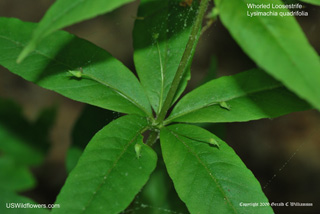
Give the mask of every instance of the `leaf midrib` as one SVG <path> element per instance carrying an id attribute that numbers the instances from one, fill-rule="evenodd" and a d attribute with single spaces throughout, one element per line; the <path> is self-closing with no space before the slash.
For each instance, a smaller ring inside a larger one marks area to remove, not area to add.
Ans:
<path id="1" fill-rule="evenodd" d="M 214 173 L 210 171 L 206 165 L 202 161 L 198 155 L 193 151 L 192 150 L 183 140 L 184 139 L 180 139 L 178 135 L 180 134 L 178 133 L 176 133 L 169 129 L 168 129 L 175 138 L 183 144 L 190 154 L 192 154 L 198 161 L 203 167 L 208 174 L 209 176 L 215 183 L 223 197 L 227 199 L 226 200 L 231 208 L 233 209 L 234 213 L 238 213 L 234 206 L 229 199 L 229 198 L 219 182 L 213 175 Z"/>
<path id="2" fill-rule="evenodd" d="M 165 74 L 166 66 L 167 64 L 163 62 L 167 62 L 167 58 L 168 54 L 167 55 L 168 47 L 168 41 L 167 43 L 168 35 L 168 31 L 167 33 L 168 25 L 168 20 L 166 20 L 165 23 L 166 27 L 165 34 L 165 40 L 164 38 L 165 44 L 165 52 L 164 50 L 165 56 L 165 60 L 163 61 L 162 59 L 160 47 L 158 42 L 156 42 L 157 44 L 157 46 L 159 58 L 161 77 L 161 85 L 159 102 L 157 114 L 159 114 L 162 108 L 163 102 L 163 101 L 167 95 L 163 94 L 165 93 L 165 87 L 164 89 L 165 83 Z M 168 4 L 164 6 L 164 10 L 165 8 L 166 10 L 167 15 L 169 12 L 169 4 Z"/>
<path id="3" fill-rule="evenodd" d="M 101 189 L 103 185 L 106 181 L 108 178 L 110 174 L 115 168 L 117 164 L 122 157 L 124 155 L 128 148 L 137 138 L 148 126 L 149 125 L 145 125 L 136 132 L 136 133 L 123 149 L 123 150 L 118 157 L 114 162 L 110 169 L 108 170 L 104 176 L 102 176 L 102 180 L 98 186 L 95 192 L 95 194 L 92 194 L 91 198 L 88 201 L 88 202 L 82 210 L 81 214 L 82 213 L 84 213 L 88 207 L 89 207 L 91 203 L 97 195 L 97 192 Z"/>
<path id="4" fill-rule="evenodd" d="M 117 89 L 111 86 L 107 83 L 101 81 L 91 76 L 92 75 L 84 74 L 94 81 L 100 84 L 109 88 L 114 91 L 121 96 L 133 104 L 145 113 L 150 116 L 150 113 L 143 107 L 132 98 L 128 95 L 120 90 Z M 38 50 L 34 50 L 36 53 L 52 61 L 57 62 L 55 63 L 65 66 L 68 70 L 72 69 L 70 66 L 64 63 L 63 62 L 49 56 Z M 5 36 L 1 35 L 0 34 L 0 38 L 6 39 L 7 40 L 13 43 L 17 46 L 23 48 L 27 46 L 23 44 L 18 41 L 13 40 Z"/>
<path id="5" fill-rule="evenodd" d="M 149 114 L 148 111 L 138 103 L 132 98 L 121 91 L 115 88 L 109 84 L 105 82 L 101 81 L 98 79 L 92 76 L 87 74 L 83 74 L 83 75 L 88 77 L 94 81 L 96 81 L 98 83 L 111 89 L 124 98 L 133 104 L 145 113 L 145 114 L 150 116 L 150 112 Z"/>
<path id="6" fill-rule="evenodd" d="M 160 95 L 159 102 L 158 110 L 157 114 L 161 111 L 162 107 L 163 98 L 164 94 L 164 70 L 162 58 L 160 48 L 158 43 L 157 41 L 157 46 L 159 58 L 160 67 L 161 83 Z"/>
<path id="7" fill-rule="evenodd" d="M 255 94 L 256 93 L 264 92 L 269 91 L 283 87 L 283 85 L 279 83 L 278 85 L 275 85 L 271 87 L 262 88 L 262 89 L 248 91 L 248 92 L 242 95 L 238 96 L 234 96 L 227 99 L 223 99 L 218 101 L 209 103 L 198 108 L 192 109 L 191 110 L 180 113 L 174 114 L 165 121 L 164 124 L 168 124 L 175 119 L 186 115 L 199 110 L 215 105 L 219 105 L 220 102 L 227 102 L 232 100 L 237 99 Z"/>

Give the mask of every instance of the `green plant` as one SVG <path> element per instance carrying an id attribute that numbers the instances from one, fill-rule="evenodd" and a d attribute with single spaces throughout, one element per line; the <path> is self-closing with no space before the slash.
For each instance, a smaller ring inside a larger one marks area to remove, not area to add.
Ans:
<path id="1" fill-rule="evenodd" d="M 239 205 L 239 203 L 268 202 L 257 180 L 228 145 L 209 131 L 188 123 L 208 123 L 237 122 L 277 117 L 285 114 L 312 108 L 303 99 L 320 110 L 320 64 L 319 57 L 308 42 L 294 17 L 245 17 L 246 3 L 267 3 L 267 0 L 216 0 L 212 20 L 218 13 L 222 22 L 245 52 L 249 56 L 258 64 L 259 68 L 233 75 L 212 80 L 189 93 L 175 104 L 184 90 L 190 77 L 190 67 L 197 43 L 201 34 L 201 26 L 210 0 L 190 1 L 181 4 L 180 0 L 165 0 L 161 1 L 141 0 L 139 11 L 133 34 L 135 51 L 134 60 L 139 79 L 120 62 L 105 51 L 86 41 L 62 31 L 55 31 L 75 23 L 112 10 L 130 1 L 126 0 L 93 0 L 89 1 L 77 0 L 58 0 L 49 10 L 39 24 L 28 23 L 12 18 L 0 18 L 0 64 L 16 74 L 43 87 L 57 92 L 71 99 L 114 111 L 127 114 L 111 122 L 95 135 L 87 145 L 76 166 L 71 172 L 55 202 L 61 205 L 61 209 L 54 209 L 52 213 L 119 213 L 128 207 L 136 195 L 147 182 L 157 163 L 157 154 L 152 148 L 160 137 L 161 151 L 168 173 L 173 181 L 176 191 L 191 213 L 272 213 L 272 208 L 268 206 L 248 207 Z M 281 0 L 273 0 L 274 3 L 281 4 Z"/>
<path id="2" fill-rule="evenodd" d="M 34 188 L 36 185 L 36 180 L 30 171 L 30 168 L 41 165 L 49 148 L 49 139 L 48 134 L 50 129 L 53 124 L 55 116 L 55 108 L 51 108 L 43 110 L 36 120 L 32 122 L 29 121 L 23 116 L 21 107 L 10 101 L 0 98 L 0 170 L 1 171 L 0 178 L 0 200 L 1 204 L 0 211 L 2 213 L 7 213 L 5 202 L 13 202 L 17 201 L 21 203 L 34 203 L 29 199 L 14 193 L 17 191 L 25 191 Z M 43 210 L 35 210 L 35 213 L 43 213 Z"/>

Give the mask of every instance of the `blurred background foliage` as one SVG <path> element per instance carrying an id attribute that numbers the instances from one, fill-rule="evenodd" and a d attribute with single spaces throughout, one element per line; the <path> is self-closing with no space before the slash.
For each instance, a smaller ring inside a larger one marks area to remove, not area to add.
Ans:
<path id="1" fill-rule="evenodd" d="M 2 196 L 24 202 L 30 200 L 22 197 L 26 196 L 39 203 L 53 203 L 69 171 L 73 168 L 86 144 L 97 131 L 120 115 L 113 112 L 89 106 L 70 100 L 50 91 L 41 88 L 16 76 L 0 66 L 0 188 Z M 225 140 L 237 153 L 260 182 L 270 202 L 314 202 L 314 207 L 280 208 L 274 207 L 275 213 L 320 213 L 319 197 L 320 193 L 320 113 L 314 110 L 295 113 L 272 120 L 267 119 L 242 123 L 201 125 Z M 218 19 L 203 35 L 200 40 L 192 67 L 192 77 L 186 92 L 216 77 L 238 73 L 255 67 L 255 63 L 248 58 L 234 41 Z M 108 14 L 67 28 L 66 30 L 88 40 L 105 49 L 134 71 L 132 39 L 132 31 L 139 2 L 137 1 Z M 185 206 L 177 197 L 172 184 L 166 172 L 160 156 L 158 166 L 148 183 L 124 213 L 187 213 Z M 25 21 L 38 22 L 53 2 L 52 0 L 0 0 L 0 16 L 17 17 Z M 309 16 L 297 19 L 313 47 L 320 55 L 320 8 L 305 4 L 305 10 L 309 12 Z M 155 150 L 159 153 L 159 146 Z"/>

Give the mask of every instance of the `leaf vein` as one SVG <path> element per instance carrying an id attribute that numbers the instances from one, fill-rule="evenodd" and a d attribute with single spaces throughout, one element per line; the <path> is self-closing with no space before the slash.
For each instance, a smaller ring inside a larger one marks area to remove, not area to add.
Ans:
<path id="1" fill-rule="evenodd" d="M 210 178 L 214 181 L 220 192 L 226 199 L 231 208 L 234 210 L 234 213 L 238 213 L 234 206 L 233 205 L 230 200 L 227 196 L 226 193 L 222 187 L 219 182 L 213 175 L 208 167 L 202 161 L 200 157 L 193 151 L 192 150 L 183 140 L 184 139 L 180 139 L 178 135 L 179 135 L 177 132 L 177 134 L 170 130 L 171 134 L 186 147 L 186 148 L 198 161 L 203 167 L 208 174 Z"/>
<path id="2" fill-rule="evenodd" d="M 96 193 L 101 189 L 103 185 L 106 181 L 110 174 L 115 168 L 120 159 L 121 159 L 127 150 L 129 146 L 133 143 L 143 130 L 146 129 L 147 126 L 143 126 L 133 137 L 123 149 L 122 151 L 111 167 L 102 178 L 102 180 L 97 188 L 95 192 Z M 88 201 L 88 202 L 83 209 L 82 213 L 89 207 L 92 201 L 93 201 L 97 194 L 93 194 L 89 200 Z"/>

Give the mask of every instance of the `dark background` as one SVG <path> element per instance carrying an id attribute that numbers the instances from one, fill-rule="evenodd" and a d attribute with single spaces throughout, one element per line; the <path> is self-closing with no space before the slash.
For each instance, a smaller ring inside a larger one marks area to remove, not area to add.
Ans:
<path id="1" fill-rule="evenodd" d="M 271 120 L 267 119 L 243 123 L 235 123 L 222 125 L 216 130 L 221 135 L 225 135 L 224 140 L 230 145 L 253 172 L 261 184 L 265 193 L 271 202 L 312 202 L 314 207 L 286 208 L 274 208 L 275 213 L 320 213 L 320 113 L 314 110 L 302 112 L 294 113 Z M 35 120 L 41 109 L 58 104 L 58 115 L 50 137 L 53 146 L 49 153 L 44 165 L 33 170 L 40 185 L 34 190 L 24 193 L 26 195 L 41 203 L 53 203 L 58 192 L 63 184 L 66 175 L 64 162 L 67 149 L 70 145 L 72 127 L 83 109 L 84 104 L 73 101 L 28 82 L 0 67 L 0 97 L 12 99 L 23 107 L 23 113 L 30 121 Z M 134 70 L 132 41 L 131 34 L 136 13 L 138 2 L 134 2 L 106 15 L 68 27 L 66 30 L 90 41 L 107 50 L 132 70 Z M 227 31 L 218 20 L 213 25 L 203 36 L 200 41 L 192 68 L 192 78 L 187 89 L 188 92 L 201 83 L 208 72 L 212 59 L 216 59 L 218 63 L 218 76 L 234 74 L 255 67 L 255 63 L 247 57 L 233 40 Z M 24 21 L 38 22 L 53 1 L 46 0 L 0 0 L 0 16 L 11 17 L 16 17 Z M 305 4 L 305 10 L 309 11 L 309 17 L 298 18 L 298 20 L 313 47 L 320 53 L 320 8 Z"/>

